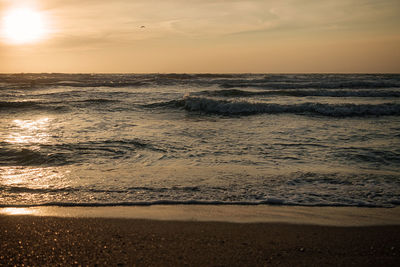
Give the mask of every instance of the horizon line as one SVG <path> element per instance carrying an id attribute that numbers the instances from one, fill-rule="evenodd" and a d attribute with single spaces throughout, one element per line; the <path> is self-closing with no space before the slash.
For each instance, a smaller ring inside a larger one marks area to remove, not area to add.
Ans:
<path id="1" fill-rule="evenodd" d="M 152 74 L 163 75 L 170 75 L 174 74 L 179 75 L 229 75 L 241 74 L 258 75 L 263 75 L 268 74 L 277 75 L 281 74 L 286 75 L 307 74 L 311 74 L 309 75 L 316 74 L 347 74 L 352 75 L 356 74 L 361 75 L 378 74 L 399 75 L 400 72 L 0 72 L 0 75 L 7 74 L 112 74 L 123 74 L 130 75 L 128 74 L 141 75 L 148 74 L 148 75 Z"/>

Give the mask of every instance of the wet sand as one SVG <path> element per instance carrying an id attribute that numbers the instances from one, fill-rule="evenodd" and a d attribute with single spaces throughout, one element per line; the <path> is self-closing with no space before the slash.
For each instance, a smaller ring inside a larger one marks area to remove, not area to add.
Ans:
<path id="1" fill-rule="evenodd" d="M 388 208 L 344 207 L 310 207 L 302 206 L 258 205 L 249 206 L 245 205 L 152 205 L 148 206 L 114 206 L 80 207 L 41 206 L 33 207 L 18 207 L 0 208 L 0 215 L 31 215 L 36 216 L 59 217 L 100 218 L 121 218 L 155 220 L 186 221 L 204 221 L 246 223 L 276 223 L 299 224 L 307 224 L 333 226 L 364 226 L 387 225 L 400 225 L 400 207 Z"/>
<path id="2" fill-rule="evenodd" d="M 75 218 L 16 215 L 0 215 L 0 265 L 34 265 L 38 266 L 51 265 L 64 265 L 137 266 L 311 266 L 400 266 L 400 226 L 381 226 L 347 227 L 290 224 L 282 223 L 239 223 L 217 222 L 173 221 L 107 218 Z"/>

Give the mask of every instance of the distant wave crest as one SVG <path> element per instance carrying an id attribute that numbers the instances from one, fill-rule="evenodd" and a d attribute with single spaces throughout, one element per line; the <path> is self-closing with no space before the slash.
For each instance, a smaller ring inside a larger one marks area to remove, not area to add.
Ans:
<path id="1" fill-rule="evenodd" d="M 109 87 L 113 88 L 126 87 L 139 88 L 137 87 L 168 86 L 180 84 L 193 85 L 208 85 L 212 84 L 224 88 L 243 88 L 247 87 L 252 88 L 279 89 L 372 89 L 383 88 L 400 88 L 399 74 L 288 74 L 190 74 L 180 73 L 161 74 L 157 73 L 151 74 L 82 74 L 42 73 L 40 74 L 0 74 L 0 87 L 32 89 L 54 86 L 89 87 Z"/>
<path id="2" fill-rule="evenodd" d="M 313 103 L 291 104 L 284 104 L 264 103 L 244 101 L 233 101 L 221 100 L 204 97 L 186 95 L 184 98 L 184 108 L 189 111 L 196 111 L 214 114 L 227 115 L 244 115 L 261 114 L 265 113 L 270 114 L 291 113 L 296 114 L 311 114 L 336 117 L 361 116 L 371 116 L 400 115 L 400 105 L 391 103 L 381 104 L 331 104 Z"/>
<path id="3" fill-rule="evenodd" d="M 275 82 L 268 79 L 241 80 L 237 79 L 238 80 L 224 82 L 220 84 L 220 87 L 225 88 L 244 88 L 248 87 L 270 89 L 357 89 L 398 88 L 400 86 L 399 82 L 383 81 L 369 81 L 365 80 L 345 81 L 334 81 L 326 80 L 319 82 L 312 82 L 308 81 L 304 82 L 299 81 L 279 82 Z"/>
<path id="4" fill-rule="evenodd" d="M 392 90 L 383 90 L 379 91 L 375 90 L 374 91 L 370 90 L 281 90 L 251 91 L 236 89 L 222 89 L 224 90 L 219 90 L 203 91 L 197 94 L 204 95 L 222 97 L 242 97 L 265 96 L 292 96 L 297 97 L 316 96 L 339 97 L 400 97 L 400 91 Z"/>

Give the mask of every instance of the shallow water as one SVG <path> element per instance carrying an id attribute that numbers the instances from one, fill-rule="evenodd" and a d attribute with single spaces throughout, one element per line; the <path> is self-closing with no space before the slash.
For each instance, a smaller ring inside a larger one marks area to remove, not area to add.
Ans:
<path id="1" fill-rule="evenodd" d="M 400 75 L 325 75 L 321 74 L 301 75 L 252 75 L 248 74 L 214 75 L 149 74 L 145 75 L 59 74 L 2 74 L 0 78 L 0 206 L 60 205 L 83 206 L 112 205 L 144 205 L 156 203 L 183 204 L 189 203 L 248 204 L 272 204 L 318 206 L 370 206 L 387 207 L 400 205 Z"/>

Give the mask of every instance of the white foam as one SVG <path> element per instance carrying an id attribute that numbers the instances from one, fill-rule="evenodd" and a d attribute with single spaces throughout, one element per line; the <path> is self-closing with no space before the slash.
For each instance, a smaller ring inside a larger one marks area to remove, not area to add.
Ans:
<path id="1" fill-rule="evenodd" d="M 336 117 L 357 116 L 369 116 L 400 115 L 400 105 L 391 103 L 377 104 L 332 104 L 312 103 L 290 104 L 283 104 L 267 103 L 244 101 L 234 101 L 222 100 L 204 97 L 185 95 L 184 98 L 184 106 L 186 110 L 225 115 L 246 115 L 266 113 L 269 114 L 290 113 L 297 114 L 310 114 Z"/>

